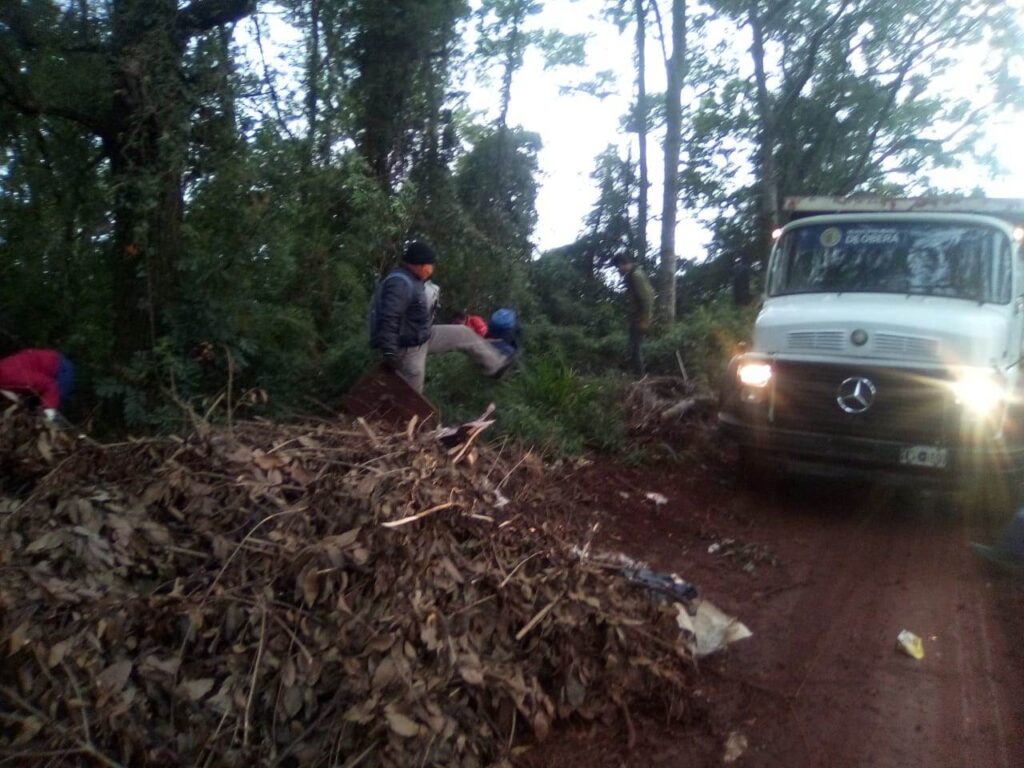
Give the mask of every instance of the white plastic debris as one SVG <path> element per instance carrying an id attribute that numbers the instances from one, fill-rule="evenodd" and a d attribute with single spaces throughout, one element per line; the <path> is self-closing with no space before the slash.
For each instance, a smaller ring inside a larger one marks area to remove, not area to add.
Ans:
<path id="1" fill-rule="evenodd" d="M 676 618 L 677 624 L 686 637 L 689 650 L 698 658 L 713 654 L 740 640 L 751 637 L 753 633 L 739 620 L 725 613 L 705 599 L 699 598 L 690 604 L 689 610 L 681 604 L 676 604 L 677 614 Z"/>
<path id="2" fill-rule="evenodd" d="M 732 731 L 726 741 L 723 759 L 724 764 L 731 764 L 737 761 L 744 753 L 748 747 L 748 740 L 745 735 L 737 731 Z"/>
<path id="3" fill-rule="evenodd" d="M 657 506 L 666 505 L 669 501 L 667 497 L 659 493 L 653 492 L 648 492 L 646 495 L 646 499 L 650 500 Z"/>
<path id="4" fill-rule="evenodd" d="M 706 599 L 697 597 L 682 602 L 675 602 L 677 624 L 682 634 L 683 643 L 694 656 L 700 658 L 714 653 L 735 642 L 752 636 L 752 632 L 740 621 L 722 611 Z M 649 567 L 645 562 L 635 560 L 620 552 L 591 552 L 589 541 L 586 547 L 573 546 L 572 553 L 577 557 L 603 567 L 635 570 Z M 668 574 L 684 583 L 676 574 Z"/>
<path id="5" fill-rule="evenodd" d="M 715 542 L 708 547 L 708 554 L 715 554 L 721 550 L 721 543 Z"/>

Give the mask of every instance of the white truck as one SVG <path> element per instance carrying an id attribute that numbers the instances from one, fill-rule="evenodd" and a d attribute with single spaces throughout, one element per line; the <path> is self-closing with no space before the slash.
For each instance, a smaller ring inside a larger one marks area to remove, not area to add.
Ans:
<path id="1" fill-rule="evenodd" d="M 1024 470 L 1024 262 L 1024 200 L 845 198 L 787 198 L 790 222 L 778 231 L 766 274 L 764 301 L 755 325 L 751 347 L 731 361 L 720 397 L 719 428 L 738 442 L 744 463 L 807 474 L 858 475 L 905 480 L 915 484 L 963 488 L 967 479 L 998 477 L 1015 502 Z"/>

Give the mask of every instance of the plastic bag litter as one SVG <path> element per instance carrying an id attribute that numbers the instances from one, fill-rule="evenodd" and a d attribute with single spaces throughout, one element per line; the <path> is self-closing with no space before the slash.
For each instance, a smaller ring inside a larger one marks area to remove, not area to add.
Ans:
<path id="1" fill-rule="evenodd" d="M 687 606 L 677 603 L 677 624 L 688 640 L 689 650 L 698 658 L 710 655 L 723 649 L 734 642 L 751 637 L 753 633 L 738 619 L 727 614 L 709 601 L 699 598 Z"/>
<path id="2" fill-rule="evenodd" d="M 723 757 L 723 763 L 728 764 L 736 762 L 744 753 L 748 747 L 748 738 L 737 730 L 730 733 L 725 745 L 725 749 Z"/>
<path id="3" fill-rule="evenodd" d="M 902 630 L 897 637 L 897 648 L 916 660 L 922 660 L 925 655 L 922 639 L 918 636 L 908 630 Z"/>

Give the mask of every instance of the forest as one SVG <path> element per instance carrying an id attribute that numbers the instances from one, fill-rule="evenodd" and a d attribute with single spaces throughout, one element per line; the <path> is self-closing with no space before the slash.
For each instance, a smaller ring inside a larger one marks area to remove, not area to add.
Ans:
<path id="1" fill-rule="evenodd" d="M 524 321 L 526 354 L 522 370 L 508 381 L 482 383 L 460 359 L 432 362 L 426 391 L 450 414 L 469 414 L 497 400 L 504 431 L 558 452 L 621 445 L 623 428 L 614 418 L 626 377 L 624 301 L 611 261 L 624 252 L 646 267 L 658 294 L 657 321 L 647 354 L 652 372 L 674 373 L 679 360 L 709 383 L 748 328 L 756 308 L 732 306 L 729 289 L 736 262 L 750 264 L 756 285 L 787 195 L 975 193 L 975 182 L 951 190 L 932 183 L 930 173 L 944 168 L 995 167 L 985 125 L 1024 106 L 1021 15 L 1010 3 L 985 0 L 195 0 L 8 0 L 0 9 L 0 355 L 22 347 L 60 348 L 79 365 L 79 391 L 68 417 L 98 433 L 166 431 L 181 423 L 184 403 L 213 418 L 233 407 L 280 416 L 333 411 L 342 393 L 375 360 L 366 337 L 367 304 L 376 282 L 411 238 L 428 240 L 438 252 L 443 312 L 515 307 Z M 538 190 L 560 168 L 539 166 L 544 136 L 512 119 L 516 101 L 533 98 L 522 82 L 524 63 L 539 55 L 552 79 L 569 66 L 594 75 L 575 86 L 599 100 L 610 89 L 628 90 L 631 106 L 593 165 L 591 206 L 574 241 L 542 252 L 537 246 Z M 548 25 L 559 6 L 629 40 L 630 61 L 612 63 L 586 36 Z M 676 239 L 683 216 L 704 222 L 710 234 L 703 257 L 680 259 Z M 268 64 L 276 30 L 291 30 L 287 71 Z M 471 96 L 484 89 L 494 96 L 492 110 L 473 109 Z M 964 83 L 964 61 L 978 63 Z M 631 76 L 609 79 L 613 65 Z"/>

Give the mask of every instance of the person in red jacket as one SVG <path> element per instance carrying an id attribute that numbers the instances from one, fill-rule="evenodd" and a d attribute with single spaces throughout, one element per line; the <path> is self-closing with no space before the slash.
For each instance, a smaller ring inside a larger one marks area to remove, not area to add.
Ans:
<path id="1" fill-rule="evenodd" d="M 46 349 L 26 349 L 4 358 L 0 358 L 0 389 L 12 391 L 16 393 L 28 393 L 38 398 L 46 416 L 51 421 L 55 419 L 60 409 L 70 396 L 75 381 L 75 371 L 71 361 L 58 351 Z"/>

